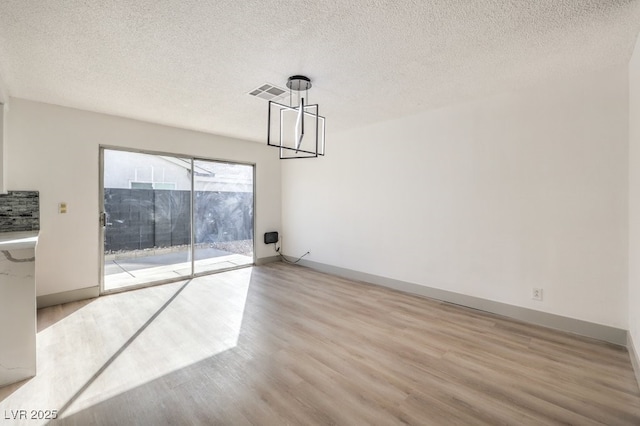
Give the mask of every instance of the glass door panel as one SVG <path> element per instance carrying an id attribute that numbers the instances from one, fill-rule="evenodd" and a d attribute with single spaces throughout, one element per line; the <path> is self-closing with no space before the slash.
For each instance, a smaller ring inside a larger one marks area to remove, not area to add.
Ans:
<path id="1" fill-rule="evenodd" d="M 103 153 L 104 269 L 104 291 L 126 287 L 170 280 L 191 275 L 191 159 L 105 149 Z"/>
<path id="2" fill-rule="evenodd" d="M 194 271 L 196 274 L 254 264 L 253 243 L 254 166 L 201 160 L 194 160 L 194 219 L 195 253 Z"/>

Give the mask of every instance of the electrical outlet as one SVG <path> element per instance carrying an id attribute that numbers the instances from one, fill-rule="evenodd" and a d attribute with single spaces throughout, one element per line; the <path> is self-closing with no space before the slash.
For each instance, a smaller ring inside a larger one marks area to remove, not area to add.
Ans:
<path id="1" fill-rule="evenodd" d="M 532 291 L 532 298 L 533 300 L 542 301 L 543 299 L 543 289 L 541 288 L 533 288 Z"/>

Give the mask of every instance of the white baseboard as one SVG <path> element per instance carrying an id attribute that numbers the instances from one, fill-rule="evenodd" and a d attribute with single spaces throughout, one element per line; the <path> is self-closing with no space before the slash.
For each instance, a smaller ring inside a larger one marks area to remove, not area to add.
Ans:
<path id="1" fill-rule="evenodd" d="M 98 297 L 100 294 L 99 286 L 91 287 L 73 290 L 57 293 L 39 296 L 37 298 L 37 307 L 38 309 L 51 306 Z"/>
<path id="2" fill-rule="evenodd" d="M 300 265 L 323 272 L 351 279 L 378 285 L 416 295 L 427 297 L 484 311 L 551 328 L 601 340 L 627 347 L 634 363 L 634 370 L 640 382 L 640 363 L 635 349 L 631 344 L 631 338 L 626 330 L 530 309 L 484 299 L 379 276 L 302 259 Z M 60 293 L 38 296 L 37 301 L 38 308 L 98 297 L 99 293 L 99 287 L 89 287 Z M 280 261 L 279 255 L 265 258 L 256 259 L 256 265 L 263 265 L 268 263 Z"/>
<path id="3" fill-rule="evenodd" d="M 518 320 L 592 338 L 623 346 L 627 346 L 627 330 L 543 312 L 462 294 L 379 276 L 307 260 L 300 260 L 300 265 L 316 270 L 350 279 L 374 284 L 412 294 L 439 300 L 492 313 L 512 318 Z"/>
<path id="4" fill-rule="evenodd" d="M 265 257 L 256 259 L 255 264 L 257 266 L 280 261 L 280 256 L 272 256 L 270 257 Z"/>
<path id="5" fill-rule="evenodd" d="M 98 286 L 96 287 L 91 287 L 44 295 L 37 297 L 37 307 L 38 309 L 56 305 L 78 301 L 97 297 L 101 294 Z M 274 262 L 280 261 L 280 256 L 270 256 L 272 257 L 267 257 L 256 259 L 255 264 L 258 265 L 262 265 Z"/>
<path id="6" fill-rule="evenodd" d="M 640 359 L 633 343 L 633 340 L 630 333 L 627 333 L 627 347 L 629 354 L 634 373 L 639 386 L 640 388 Z"/>

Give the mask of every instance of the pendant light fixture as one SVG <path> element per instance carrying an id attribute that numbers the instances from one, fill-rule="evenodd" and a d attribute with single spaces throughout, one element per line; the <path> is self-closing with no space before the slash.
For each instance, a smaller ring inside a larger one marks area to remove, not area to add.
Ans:
<path id="1" fill-rule="evenodd" d="M 318 104 L 309 104 L 308 91 L 312 86 L 311 81 L 308 77 L 300 75 L 290 76 L 286 85 L 289 90 L 289 106 L 269 100 L 267 145 L 279 148 L 280 159 L 313 158 L 324 155 L 325 139 L 325 118 L 319 115 L 319 109 Z"/>

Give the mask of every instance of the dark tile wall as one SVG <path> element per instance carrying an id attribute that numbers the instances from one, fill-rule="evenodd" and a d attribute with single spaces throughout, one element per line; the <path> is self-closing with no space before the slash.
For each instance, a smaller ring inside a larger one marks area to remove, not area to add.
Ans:
<path id="1" fill-rule="evenodd" d="M 0 232 L 32 231 L 40 229 L 39 224 L 39 191 L 9 191 L 8 194 L 0 194 Z"/>
<path id="2" fill-rule="evenodd" d="M 105 210 L 107 214 L 107 226 L 105 230 L 105 249 L 108 253 L 124 250 L 137 250 L 156 247 L 169 247 L 189 244 L 191 240 L 190 217 L 191 193 L 187 190 L 161 190 L 105 188 Z M 253 239 L 253 193 L 195 191 L 195 244 Z"/>

